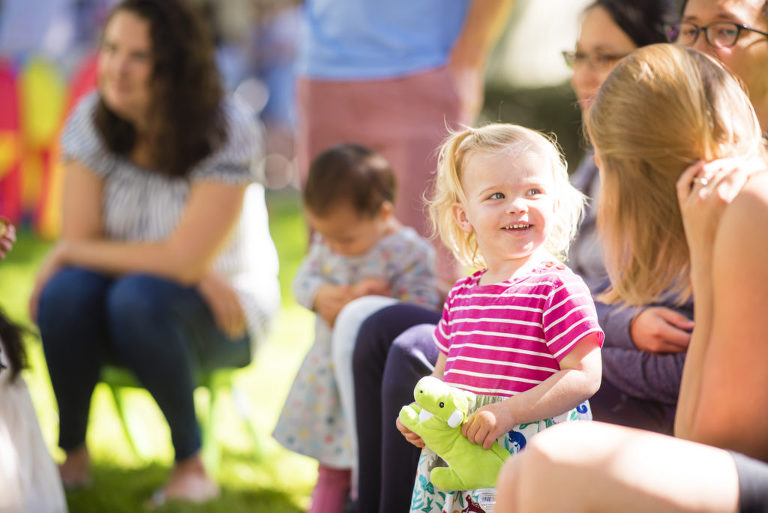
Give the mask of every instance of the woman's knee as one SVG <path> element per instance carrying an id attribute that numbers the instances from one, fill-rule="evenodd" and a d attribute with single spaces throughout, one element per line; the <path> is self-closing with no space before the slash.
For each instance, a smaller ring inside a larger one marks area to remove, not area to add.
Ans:
<path id="1" fill-rule="evenodd" d="M 38 324 L 45 340 L 46 334 L 65 329 L 69 326 L 75 327 L 80 326 L 85 322 L 97 322 L 103 309 L 104 303 L 110 280 L 107 276 L 84 269 L 71 267 L 63 269 L 52 277 L 41 291 L 38 307 Z"/>
<path id="2" fill-rule="evenodd" d="M 129 274 L 116 279 L 108 294 L 106 301 L 106 308 L 111 320 L 131 320 L 144 325 L 171 317 L 175 311 L 179 311 L 185 308 L 185 303 L 190 301 L 194 296 L 191 289 L 162 278 L 144 274 Z"/>
<path id="3" fill-rule="evenodd" d="M 382 393 L 386 396 L 402 397 L 411 395 L 416 382 L 422 377 L 429 374 L 434 368 L 434 364 L 437 358 L 437 350 L 432 340 L 433 325 L 421 324 L 410 328 L 394 339 L 387 355 L 382 384 Z"/>
<path id="4" fill-rule="evenodd" d="M 352 301 L 343 308 L 337 317 L 332 336 L 332 350 L 336 364 L 347 362 L 351 359 L 351 354 L 357 345 L 358 336 L 361 332 L 362 326 L 376 312 L 396 301 L 392 298 L 377 296 L 366 296 Z"/>

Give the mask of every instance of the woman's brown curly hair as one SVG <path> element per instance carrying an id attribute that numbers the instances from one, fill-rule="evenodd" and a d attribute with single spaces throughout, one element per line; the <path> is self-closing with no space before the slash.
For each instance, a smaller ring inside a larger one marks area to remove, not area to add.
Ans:
<path id="1" fill-rule="evenodd" d="M 153 68 L 150 85 L 151 95 L 148 124 L 152 129 L 149 151 L 151 163 L 158 172 L 172 176 L 186 176 L 193 166 L 218 149 L 226 139 L 226 128 L 222 110 L 223 87 L 215 59 L 215 47 L 209 28 L 199 12 L 185 0 L 124 0 L 113 9 L 106 24 L 116 13 L 127 11 L 148 22 L 151 41 Z M 119 155 L 128 156 L 136 144 L 137 134 L 133 124 L 119 116 L 107 106 L 102 97 L 95 112 L 94 122 L 109 149 Z"/>

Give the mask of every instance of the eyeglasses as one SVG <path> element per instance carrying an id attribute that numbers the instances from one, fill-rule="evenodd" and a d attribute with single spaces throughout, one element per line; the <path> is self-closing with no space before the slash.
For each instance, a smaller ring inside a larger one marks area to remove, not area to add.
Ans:
<path id="1" fill-rule="evenodd" d="M 562 55 L 566 63 L 570 68 L 574 68 L 582 66 L 586 64 L 592 69 L 599 72 L 608 71 L 621 59 L 628 54 L 624 54 L 592 53 L 568 51 L 562 51 Z"/>
<path id="2" fill-rule="evenodd" d="M 670 25 L 666 27 L 667 36 L 670 42 L 681 44 L 687 46 L 692 46 L 697 40 L 702 31 L 705 35 L 706 42 L 711 46 L 719 48 L 729 48 L 734 46 L 737 42 L 741 34 L 745 31 L 758 33 L 764 36 L 768 37 L 768 33 L 744 25 L 731 22 L 716 22 L 703 26 L 699 26 L 693 23 L 685 22 Z"/>

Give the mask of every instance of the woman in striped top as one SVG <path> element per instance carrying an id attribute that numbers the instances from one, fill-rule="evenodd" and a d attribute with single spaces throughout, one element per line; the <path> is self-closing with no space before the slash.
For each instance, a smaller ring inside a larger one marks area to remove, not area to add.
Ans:
<path id="1" fill-rule="evenodd" d="M 463 262 L 481 269 L 456 283 L 448 295 L 434 338 L 440 353 L 433 375 L 454 386 L 477 394 L 475 409 L 461 429 L 464 436 L 487 449 L 497 441 L 511 452 L 517 452 L 531 435 L 559 421 L 589 416 L 587 400 L 599 387 L 601 374 L 600 349 L 603 339 L 590 293 L 583 281 L 561 262 L 576 229 L 583 207 L 583 195 L 570 185 L 564 161 L 556 147 L 541 133 L 510 124 L 493 124 L 452 134 L 441 148 L 435 194 L 430 206 L 432 220 L 443 241 Z M 425 450 L 421 456 L 410 511 L 460 511 L 478 499 L 474 492 L 447 492 L 436 490 L 428 480 L 430 470 L 438 464 L 436 456 Z M 415 445 L 423 446 L 423 441 L 398 422 L 398 429 Z"/>
<path id="2" fill-rule="evenodd" d="M 85 441 L 90 398 L 104 363 L 117 363 L 130 369 L 151 393 L 168 421 L 176 458 L 172 476 L 154 502 L 162 502 L 164 497 L 201 501 L 216 495 L 219 489 L 206 472 L 200 456 L 201 438 L 193 398 L 197 370 L 246 365 L 251 359 L 251 339 L 259 340 L 266 323 L 279 307 L 276 253 L 267 229 L 263 192 L 255 182 L 251 165 L 259 150 L 259 131 L 252 116 L 225 97 L 215 62 L 213 43 L 200 16 L 183 0 L 124 0 L 110 13 L 100 44 L 98 91 L 82 100 L 68 120 L 62 136 L 63 159 L 66 165 L 61 236 L 40 270 L 30 304 L 33 317 L 38 323 L 60 415 L 59 444 L 67 455 L 59 470 L 66 486 L 81 486 L 89 481 L 89 456 Z"/>

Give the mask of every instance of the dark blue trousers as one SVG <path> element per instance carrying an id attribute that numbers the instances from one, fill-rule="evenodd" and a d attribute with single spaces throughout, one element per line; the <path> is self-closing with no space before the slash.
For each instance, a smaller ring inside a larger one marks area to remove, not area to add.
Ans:
<path id="1" fill-rule="evenodd" d="M 150 275 L 131 274 L 115 277 L 79 268 L 66 268 L 54 276 L 42 291 L 38 311 L 38 323 L 54 392 L 58 403 L 60 419 L 59 446 L 66 451 L 76 448 L 85 442 L 91 396 L 104 364 L 117 364 L 130 369 L 153 397 L 167 420 L 177 462 L 187 458 L 201 449 L 201 436 L 196 417 L 193 398 L 197 372 L 224 366 L 245 366 L 250 360 L 249 336 L 233 341 L 217 328 L 211 312 L 196 289 Z"/>
<path id="2" fill-rule="evenodd" d="M 413 402 L 413 389 L 418 380 L 432 371 L 439 352 L 432 340 L 432 333 L 441 316 L 440 312 L 409 304 L 400 303 L 382 309 L 372 315 L 361 325 L 353 354 L 353 363 L 359 466 L 357 511 L 366 513 L 408 511 L 410 503 L 420 450 L 405 440 L 395 426 L 396 419 L 402 406 Z"/>

